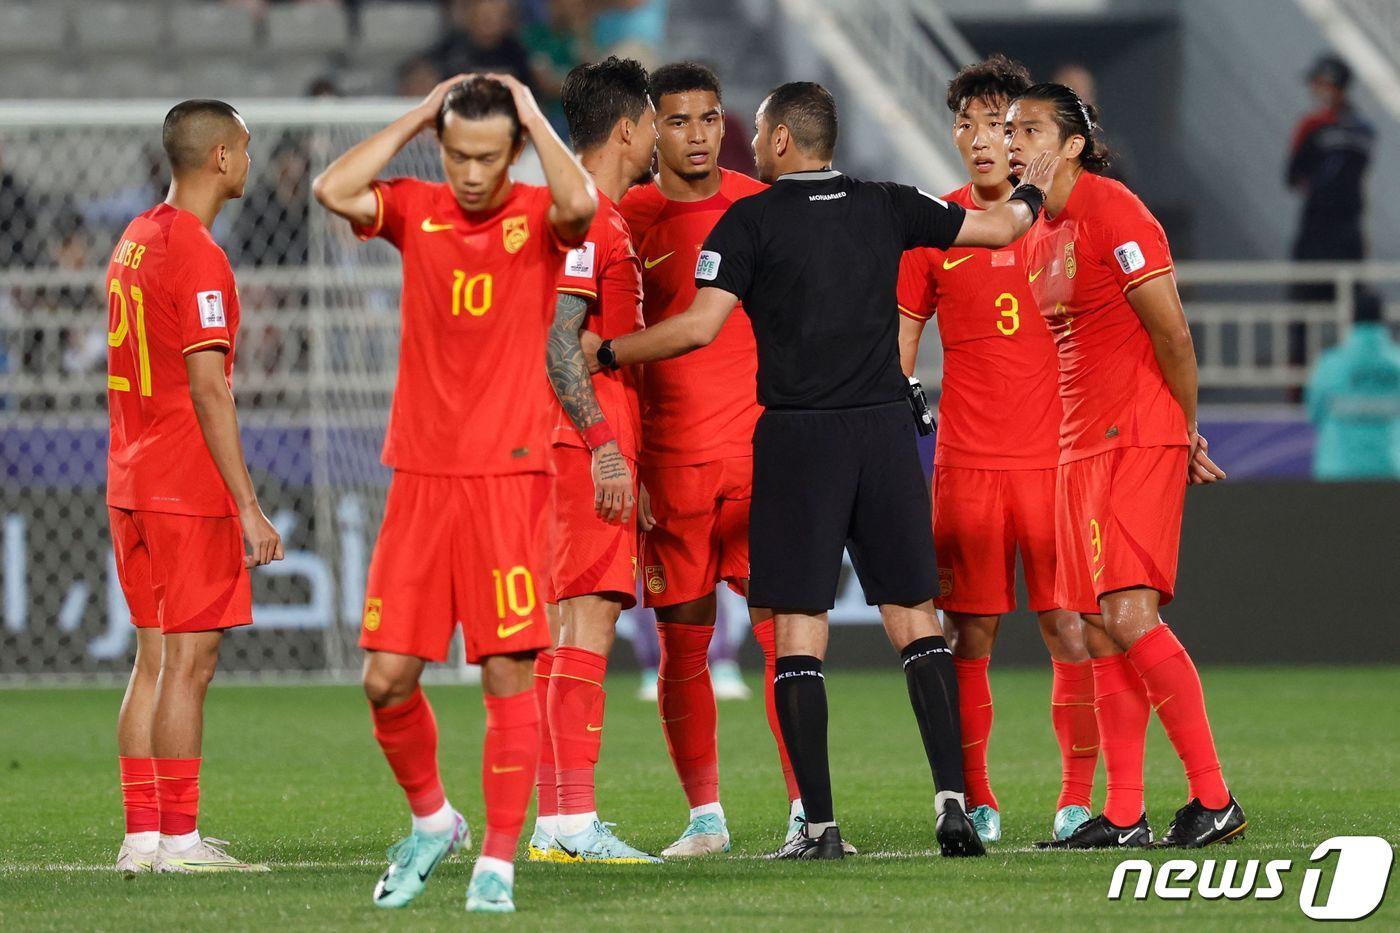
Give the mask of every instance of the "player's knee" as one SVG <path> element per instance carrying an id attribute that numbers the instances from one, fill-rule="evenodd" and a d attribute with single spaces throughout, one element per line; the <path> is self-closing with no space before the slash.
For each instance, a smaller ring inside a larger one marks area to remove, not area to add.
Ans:
<path id="1" fill-rule="evenodd" d="M 373 706 L 381 708 L 396 705 L 407 700 L 413 693 L 417 686 L 416 679 L 395 675 L 394 673 L 370 668 L 365 671 L 362 682 L 366 697 Z"/>

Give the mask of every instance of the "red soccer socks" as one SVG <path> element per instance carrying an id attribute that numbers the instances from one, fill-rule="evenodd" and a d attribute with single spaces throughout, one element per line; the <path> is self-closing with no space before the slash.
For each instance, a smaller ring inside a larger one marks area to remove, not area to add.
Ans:
<path id="1" fill-rule="evenodd" d="M 445 797 L 439 774 L 437 760 L 438 731 L 432 709 L 422 689 L 418 688 L 407 700 L 393 706 L 378 708 L 371 706 L 375 737 L 406 796 L 412 813 L 420 817 L 434 814 L 445 805 Z"/>
<path id="2" fill-rule="evenodd" d="M 1093 780 L 1099 753 L 1099 732 L 1094 710 L 1094 676 L 1091 662 L 1070 663 L 1052 660 L 1053 674 L 1051 701 L 1051 719 L 1061 754 L 1062 784 L 1056 809 L 1077 805 L 1090 810 Z"/>
<path id="3" fill-rule="evenodd" d="M 1125 655 L 1117 655 L 1092 659 L 1095 713 L 1107 777 L 1107 794 L 1103 814 L 1115 826 L 1131 826 L 1138 821 L 1144 810 L 1144 792 L 1143 771 L 1146 731 L 1150 711 L 1145 688 Z"/>
<path id="4" fill-rule="evenodd" d="M 958 685 L 958 691 L 963 770 L 968 811 L 983 804 L 999 811 L 998 803 L 989 783 L 987 768 L 987 747 L 993 720 L 993 703 L 988 674 L 989 658 L 968 659 L 953 657 L 953 662 Z"/>
<path id="5" fill-rule="evenodd" d="M 539 713 L 535 691 L 530 689 L 508 697 L 485 696 L 486 725 L 483 749 L 482 768 L 486 829 L 482 844 L 481 856 L 512 861 L 532 794 L 541 742 Z"/>
<path id="6" fill-rule="evenodd" d="M 182 836 L 196 831 L 199 797 L 199 772 L 202 758 L 153 758 L 159 814 L 159 830 L 165 836 Z"/>
<path id="7" fill-rule="evenodd" d="M 691 808 L 719 801 L 718 780 L 717 715 L 715 696 L 709 672 L 707 656 L 714 627 L 679 623 L 658 623 L 660 650 L 658 702 L 662 727 L 668 750 Z"/>
<path id="8" fill-rule="evenodd" d="M 596 812 L 594 773 L 600 751 L 605 699 L 603 685 L 608 661 L 604 656 L 575 646 L 562 646 L 556 649 L 547 702 L 548 721 L 554 749 L 559 815 Z"/>
<path id="9" fill-rule="evenodd" d="M 762 651 L 764 659 L 764 669 L 763 690 L 768 723 L 776 744 L 787 790 L 788 800 L 793 801 L 801 796 L 783 737 L 775 703 L 773 686 L 776 669 L 776 637 L 774 620 L 770 618 L 753 625 L 754 636 Z"/>
<path id="10" fill-rule="evenodd" d="M 154 759 L 134 757 L 119 756 L 119 773 L 125 819 L 125 832 L 129 834 L 159 831 L 159 815 L 157 785 Z"/>

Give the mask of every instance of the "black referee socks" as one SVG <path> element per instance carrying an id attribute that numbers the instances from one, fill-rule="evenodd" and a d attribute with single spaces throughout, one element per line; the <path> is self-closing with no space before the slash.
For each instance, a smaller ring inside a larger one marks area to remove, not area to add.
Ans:
<path id="1" fill-rule="evenodd" d="M 784 741 L 802 798 L 806 819 L 809 824 L 821 824 L 834 822 L 827 744 L 828 708 L 821 660 L 813 656 L 798 656 L 777 657 L 773 684 L 776 709 Z"/>
<path id="2" fill-rule="evenodd" d="M 914 640 L 902 650 L 901 657 L 911 702 L 919 727 L 930 766 L 938 791 L 964 792 L 957 681 L 950 648 L 943 636 L 929 636 Z"/>

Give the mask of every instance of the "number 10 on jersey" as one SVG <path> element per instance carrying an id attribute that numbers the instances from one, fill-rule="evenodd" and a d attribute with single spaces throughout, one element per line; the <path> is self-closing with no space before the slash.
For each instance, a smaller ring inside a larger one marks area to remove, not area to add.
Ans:
<path id="1" fill-rule="evenodd" d="M 465 270 L 453 269 L 452 305 L 452 317 L 460 317 L 464 309 L 472 317 L 479 317 L 485 315 L 492 305 L 492 287 L 493 281 L 491 273 L 480 273 L 469 277 Z"/>

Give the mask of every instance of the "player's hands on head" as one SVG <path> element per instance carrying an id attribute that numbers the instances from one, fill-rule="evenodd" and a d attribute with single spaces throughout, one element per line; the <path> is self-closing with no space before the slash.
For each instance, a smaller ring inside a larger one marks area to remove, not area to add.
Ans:
<path id="1" fill-rule="evenodd" d="M 1211 460 L 1208 454 L 1208 443 L 1205 437 L 1192 429 L 1189 433 L 1190 445 L 1190 454 L 1188 462 L 1188 484 L 1193 485 L 1213 483 L 1226 478 L 1227 474 Z"/>
<path id="2" fill-rule="evenodd" d="M 498 81 L 504 85 L 510 90 L 522 128 L 528 136 L 529 128 L 535 119 L 544 120 L 544 116 L 537 103 L 530 88 L 513 75 L 498 73 L 487 73 L 485 77 Z"/>
<path id="3" fill-rule="evenodd" d="M 587 330 L 582 330 L 579 334 L 580 345 L 589 373 L 594 374 L 600 372 L 602 368 L 597 359 L 597 351 L 602 343 L 602 338 L 595 333 Z"/>
<path id="4" fill-rule="evenodd" d="M 472 76 L 468 74 L 459 74 L 440 82 L 435 86 L 417 107 L 424 128 L 431 128 L 435 126 L 437 117 L 442 108 L 443 103 L 447 93 L 455 86 Z"/>
<path id="5" fill-rule="evenodd" d="M 279 532 L 258 506 L 240 510 L 240 520 L 250 552 L 245 556 L 245 563 L 248 568 L 264 565 L 276 560 L 284 560 L 284 552 Z"/>
<path id="6" fill-rule="evenodd" d="M 1043 152 L 1036 156 L 1023 171 L 1019 183 L 1032 185 L 1048 195 L 1059 160 L 1058 156 L 1049 152 Z"/>
<path id="7" fill-rule="evenodd" d="M 638 483 L 638 526 L 640 531 L 645 532 L 653 530 L 657 523 L 652 508 L 651 496 L 644 484 Z"/>
<path id="8" fill-rule="evenodd" d="M 635 503 L 634 484 L 632 473 L 615 440 L 611 440 L 594 449 L 592 453 L 592 476 L 595 488 L 595 510 L 597 515 L 609 524 L 625 524 L 630 518 Z"/>

